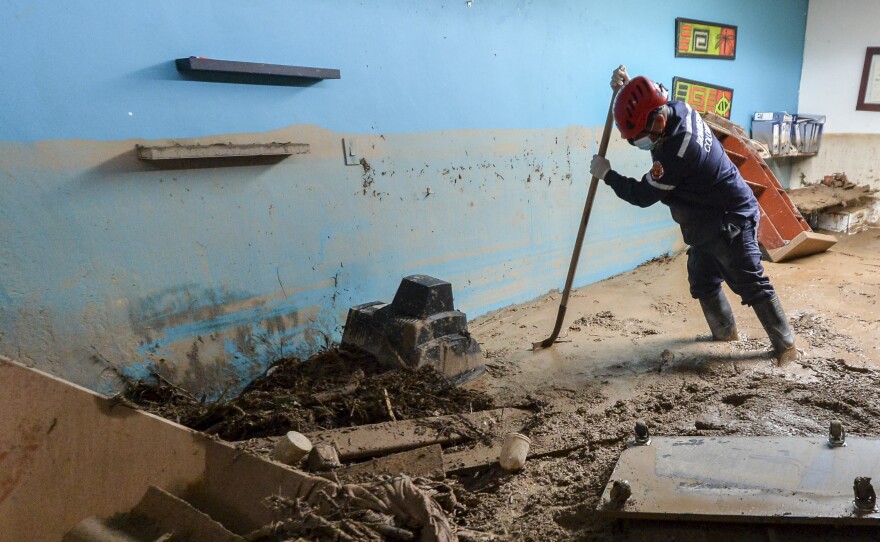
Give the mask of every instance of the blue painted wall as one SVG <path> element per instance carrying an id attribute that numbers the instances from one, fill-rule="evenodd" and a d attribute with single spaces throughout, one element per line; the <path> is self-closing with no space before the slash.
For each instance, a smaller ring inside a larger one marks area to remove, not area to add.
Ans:
<path id="1" fill-rule="evenodd" d="M 0 47 L 3 51 L 0 123 L 0 352 L 99 390 L 113 387 L 117 370 L 137 377 L 157 369 L 192 387 L 209 391 L 252 377 L 277 355 L 305 355 L 338 336 L 348 305 L 391 297 L 402 275 L 428 273 L 454 282 L 457 305 L 472 317 L 562 286 L 586 190 L 589 157 L 594 153 L 608 107 L 610 71 L 620 63 L 669 85 L 675 75 L 734 87 L 733 120 L 747 126 L 753 111 L 796 109 L 808 0 L 725 2 L 598 2 L 581 0 L 437 2 L 311 2 L 269 0 L 257 2 L 73 1 L 58 6 L 6 0 L 0 15 Z M 597 281 L 673 249 L 679 236 L 663 207 L 639 211 L 620 202 L 602 188 L 576 284 Z M 287 140 L 311 144 L 311 153 L 270 165 L 163 170 L 135 159 L 134 144 L 172 138 L 226 141 Z M 234 60 L 339 68 L 343 78 L 305 87 L 213 83 L 188 80 L 176 71 L 173 59 L 193 55 Z M 676 59 L 673 54 L 674 18 L 680 16 L 739 25 L 737 60 Z M 647 169 L 647 156 L 615 141 L 608 154 L 616 168 L 637 177 Z M 341 138 L 356 136 L 372 170 L 343 165 Z"/>

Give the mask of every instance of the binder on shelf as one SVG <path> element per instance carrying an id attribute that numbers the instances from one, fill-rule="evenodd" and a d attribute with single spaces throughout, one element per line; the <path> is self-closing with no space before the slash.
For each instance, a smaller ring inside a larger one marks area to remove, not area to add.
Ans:
<path id="1" fill-rule="evenodd" d="M 771 155 L 782 155 L 791 153 L 791 128 L 794 117 L 786 112 L 756 112 L 752 121 L 752 139 L 766 144 L 769 148 Z"/>
<path id="2" fill-rule="evenodd" d="M 814 154 L 818 152 L 825 116 L 812 114 L 789 114 L 785 112 L 756 112 L 752 121 L 752 139 L 766 144 L 772 156 L 783 156 L 805 154 Z"/>
<path id="3" fill-rule="evenodd" d="M 795 123 L 793 126 L 793 136 L 801 141 L 801 144 L 796 147 L 799 153 L 817 153 L 818 151 L 824 124 L 826 119 L 825 115 L 805 114 L 797 114 Z"/>

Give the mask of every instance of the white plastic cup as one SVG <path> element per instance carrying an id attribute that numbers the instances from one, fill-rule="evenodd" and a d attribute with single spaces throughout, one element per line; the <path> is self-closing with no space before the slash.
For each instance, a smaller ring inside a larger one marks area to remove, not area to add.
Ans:
<path id="1" fill-rule="evenodd" d="M 507 433 L 504 439 L 499 459 L 499 463 L 502 469 L 509 472 L 514 472 L 519 471 L 523 467 L 527 457 L 531 442 L 527 436 L 519 433 Z"/>
<path id="2" fill-rule="evenodd" d="M 277 461 L 290 465 L 296 465 L 312 450 L 312 444 L 306 436 L 296 431 L 290 431 L 278 440 L 274 449 L 273 458 Z"/>

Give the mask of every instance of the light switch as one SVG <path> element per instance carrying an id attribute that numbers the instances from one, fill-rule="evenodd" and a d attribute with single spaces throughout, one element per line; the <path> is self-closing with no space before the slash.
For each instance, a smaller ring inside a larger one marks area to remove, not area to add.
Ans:
<path id="1" fill-rule="evenodd" d="M 357 140 L 353 137 L 348 139 L 343 139 L 343 145 L 345 157 L 345 165 L 359 165 L 361 157 Z"/>

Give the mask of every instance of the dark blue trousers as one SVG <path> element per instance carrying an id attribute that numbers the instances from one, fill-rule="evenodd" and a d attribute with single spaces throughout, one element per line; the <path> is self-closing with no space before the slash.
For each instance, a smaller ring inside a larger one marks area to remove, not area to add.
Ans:
<path id="1" fill-rule="evenodd" d="M 749 306 L 768 299 L 775 295 L 775 291 L 764 271 L 757 239 L 756 226 L 752 221 L 726 228 L 704 244 L 689 247 L 687 267 L 691 296 L 696 299 L 707 298 L 718 294 L 722 281 L 727 283 L 731 290 L 742 298 L 742 304 Z"/>

